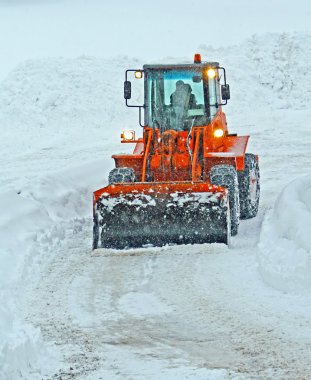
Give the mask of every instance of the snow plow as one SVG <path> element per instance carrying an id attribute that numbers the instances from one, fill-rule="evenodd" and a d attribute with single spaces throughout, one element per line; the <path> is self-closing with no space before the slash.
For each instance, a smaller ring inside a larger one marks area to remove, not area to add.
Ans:
<path id="1" fill-rule="evenodd" d="M 258 156 L 246 152 L 249 136 L 239 136 L 228 132 L 226 118 L 222 108 L 230 98 L 230 88 L 226 81 L 226 70 L 216 62 L 202 62 L 200 54 L 195 54 L 194 63 L 188 64 L 158 65 L 144 65 L 143 69 L 127 70 L 125 75 L 124 96 L 127 107 L 139 107 L 139 122 L 143 129 L 143 137 L 136 140 L 134 131 L 124 131 L 121 136 L 122 143 L 135 143 L 133 154 L 120 154 L 112 156 L 115 161 L 115 168 L 109 173 L 109 185 L 94 192 L 93 201 L 93 248 L 108 248 L 123 249 L 132 247 L 161 246 L 168 244 L 221 243 L 229 244 L 230 237 L 237 234 L 240 220 L 256 216 L 258 208 L 260 190 Z M 131 83 L 128 79 L 129 74 L 134 74 L 135 80 L 143 79 L 144 83 L 144 105 L 129 104 L 132 91 Z"/>

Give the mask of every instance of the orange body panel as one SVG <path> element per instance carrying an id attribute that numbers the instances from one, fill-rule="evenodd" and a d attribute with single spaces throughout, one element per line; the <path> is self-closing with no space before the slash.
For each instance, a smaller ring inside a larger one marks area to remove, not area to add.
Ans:
<path id="1" fill-rule="evenodd" d="M 130 167 L 135 171 L 136 181 L 146 182 L 181 181 L 207 181 L 209 178 L 209 172 L 214 165 L 224 164 L 233 166 L 239 171 L 244 170 L 244 157 L 249 136 L 238 136 L 228 135 L 226 116 L 219 107 L 219 110 L 209 125 L 203 126 L 193 127 L 190 132 L 184 131 L 167 130 L 161 134 L 159 130 L 148 127 L 144 128 L 143 138 L 136 141 L 136 145 L 132 155 L 112 155 L 115 160 L 116 167 Z M 220 129 L 224 132 L 222 137 L 214 137 L 214 131 Z"/>
<path id="2" fill-rule="evenodd" d="M 209 125 L 210 126 L 204 127 L 204 136 L 205 150 L 216 151 L 222 148 L 224 141 L 225 136 L 227 136 L 228 132 L 226 118 L 225 114 L 222 112 L 221 107 L 219 110 Z M 220 129 L 224 131 L 224 137 L 222 138 L 215 138 L 214 135 L 214 131 L 218 129 Z"/>
<path id="3" fill-rule="evenodd" d="M 141 173 L 142 164 L 143 160 L 143 155 L 127 155 L 123 154 L 125 155 L 113 155 L 112 158 L 114 158 L 116 167 L 129 167 L 134 169 L 135 173 Z"/>

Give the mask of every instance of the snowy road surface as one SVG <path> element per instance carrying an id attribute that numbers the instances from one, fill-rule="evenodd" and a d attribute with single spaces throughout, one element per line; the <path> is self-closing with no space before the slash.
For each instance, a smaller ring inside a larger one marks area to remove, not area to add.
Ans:
<path id="1" fill-rule="evenodd" d="M 310 323 L 311 305 L 306 306 L 303 299 L 271 289 L 263 283 L 256 269 L 256 249 L 257 235 L 247 234 L 247 230 L 257 231 L 260 217 L 256 220 L 243 222 L 241 234 L 249 236 L 243 239 L 235 238 L 231 250 L 222 245 L 180 246 L 122 251 L 100 250 L 94 252 L 90 251 L 91 220 L 77 222 L 68 229 L 65 241 L 54 244 L 54 256 L 28 289 L 24 307 L 28 310 L 27 319 L 41 328 L 44 339 L 48 342 L 54 342 L 60 347 L 65 359 L 62 368 L 51 377 L 57 379 L 220 379 L 307 379 L 311 373 L 311 328 Z M 292 307 L 294 301 L 297 305 L 294 311 Z"/>
<path id="2" fill-rule="evenodd" d="M 137 61 L 124 59 L 122 67 L 117 59 L 108 61 L 87 57 L 69 60 L 49 59 L 22 64 L 0 84 L 0 123 L 3 131 L 0 164 L 0 298 L 0 378 L 36 380 L 159 379 L 252 379 L 305 380 L 311 378 L 311 314 L 310 289 L 285 290 L 286 273 L 278 263 L 278 252 L 274 251 L 273 267 L 268 267 L 270 256 L 259 251 L 258 244 L 262 223 L 285 184 L 310 172 L 311 163 L 310 104 L 311 75 L 304 65 L 311 53 L 310 36 L 267 35 L 253 38 L 238 46 L 226 49 L 210 49 L 208 58 L 218 60 L 227 68 L 233 97 L 226 110 L 230 132 L 251 135 L 249 151 L 260 155 L 262 193 L 259 216 L 255 219 L 241 222 L 239 235 L 234 238 L 230 249 L 223 245 L 179 246 L 122 251 L 100 250 L 91 252 L 92 219 L 92 191 L 105 185 L 113 161 L 108 156 L 125 148 L 116 147 L 120 130 L 137 126 L 137 114 L 124 107 L 122 96 L 124 68 L 141 66 Z M 272 277 L 279 271 L 277 289 L 260 275 L 265 271 Z M 266 233 L 263 247 L 269 246 L 269 238 L 276 244 L 273 234 Z M 33 331 L 32 325 L 41 329 L 42 339 Z M 38 360 L 42 356 L 49 361 L 49 367 Z M 301 96 L 301 83 L 304 83 L 305 96 Z M 295 262 L 295 251 L 291 251 L 289 257 Z M 311 257 L 307 249 L 300 257 Z M 278 231 L 276 218 L 273 227 Z"/>

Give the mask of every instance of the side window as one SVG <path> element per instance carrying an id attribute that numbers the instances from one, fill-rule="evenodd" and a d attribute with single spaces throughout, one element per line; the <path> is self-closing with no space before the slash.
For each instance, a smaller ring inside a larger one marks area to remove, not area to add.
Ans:
<path id="1" fill-rule="evenodd" d="M 222 100 L 221 101 L 220 85 L 220 79 L 218 78 L 216 82 L 216 86 L 217 102 L 219 104 L 221 104 Z"/>
<path id="2" fill-rule="evenodd" d="M 199 82 L 201 83 L 191 83 L 192 87 L 192 93 L 194 94 L 196 101 L 197 105 L 202 107 L 203 109 L 204 103 L 204 99 L 203 86 L 203 82 Z"/>
<path id="3" fill-rule="evenodd" d="M 210 115 L 211 119 L 216 115 L 217 111 L 217 106 L 216 106 L 218 102 L 217 96 L 216 85 L 216 80 L 214 79 L 208 79 L 209 98 L 210 106 Z"/>

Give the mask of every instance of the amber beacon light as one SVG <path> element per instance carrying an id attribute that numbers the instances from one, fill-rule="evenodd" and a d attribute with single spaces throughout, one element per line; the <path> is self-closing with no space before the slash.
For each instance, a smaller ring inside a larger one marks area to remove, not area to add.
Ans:
<path id="1" fill-rule="evenodd" d="M 196 53 L 194 56 L 194 63 L 196 63 L 200 64 L 202 62 L 201 55 L 201 54 Z"/>

